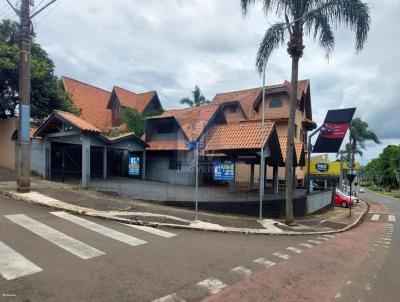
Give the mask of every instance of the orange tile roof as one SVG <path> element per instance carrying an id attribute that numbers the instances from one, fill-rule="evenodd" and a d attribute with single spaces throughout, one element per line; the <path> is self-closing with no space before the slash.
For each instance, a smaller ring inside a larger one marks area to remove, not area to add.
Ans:
<path id="1" fill-rule="evenodd" d="M 301 159 L 304 144 L 302 143 L 294 143 L 294 155 L 296 158 L 297 163 L 299 163 Z M 279 137 L 279 142 L 281 149 L 283 159 L 284 163 L 286 159 L 287 138 L 288 137 Z"/>
<path id="2" fill-rule="evenodd" d="M 212 102 L 214 104 L 221 104 L 234 101 L 238 101 L 242 107 L 243 110 L 246 116 L 246 118 L 250 118 L 255 112 L 253 106 L 255 101 L 260 95 L 262 91 L 262 88 L 254 88 L 250 89 L 224 93 L 220 93 L 215 96 Z"/>
<path id="3" fill-rule="evenodd" d="M 67 77 L 63 76 L 62 81 L 64 88 L 71 98 L 76 107 L 81 110 L 81 118 L 102 131 L 107 132 L 111 127 L 111 110 L 107 109 L 108 103 L 111 93 L 105 90 Z"/>
<path id="4" fill-rule="evenodd" d="M 181 140 L 160 140 L 158 141 L 150 141 L 146 143 L 150 146 L 145 150 L 152 151 L 167 151 L 178 150 L 180 151 L 189 150 L 186 146 L 186 142 Z"/>
<path id="5" fill-rule="evenodd" d="M 70 123 L 83 131 L 87 131 L 96 132 L 100 133 L 101 131 L 100 130 L 84 120 L 78 117 L 71 113 L 66 112 L 57 110 L 55 110 L 54 113 Z"/>
<path id="6" fill-rule="evenodd" d="M 114 90 L 119 100 L 121 105 L 124 107 L 135 109 L 142 114 L 143 112 L 154 97 L 156 93 L 155 91 L 148 92 L 137 94 L 133 92 L 120 87 L 114 86 L 113 90 Z"/>
<path id="7" fill-rule="evenodd" d="M 286 158 L 287 139 L 286 137 L 279 137 L 279 141 L 280 147 L 282 154 L 283 161 L 285 162 Z"/>
<path id="8" fill-rule="evenodd" d="M 257 99 L 258 101 L 262 94 L 262 87 L 253 88 L 245 90 L 229 92 L 225 93 L 219 93 L 213 98 L 212 104 L 221 104 L 236 101 L 240 103 L 243 109 L 248 120 L 255 120 L 259 119 L 258 115 L 254 109 Z M 300 80 L 298 83 L 298 92 L 297 96 L 299 101 L 304 93 L 306 93 L 309 86 L 309 80 Z M 281 84 L 271 85 L 266 86 L 266 92 L 270 92 L 268 91 L 281 88 L 290 91 L 291 85 L 289 81 L 285 81 Z"/>
<path id="9" fill-rule="evenodd" d="M 171 117 L 174 117 L 189 140 L 197 141 L 210 120 L 215 114 L 219 107 L 218 105 L 204 105 L 204 106 L 173 110 L 169 110 L 158 116 L 151 117 L 150 119 L 159 119 Z"/>
<path id="10" fill-rule="evenodd" d="M 264 139 L 261 140 L 262 125 L 259 123 L 247 122 L 249 123 L 227 124 L 214 126 L 206 140 L 205 147 L 205 151 L 219 151 L 226 150 L 249 149 L 258 149 L 265 145 L 274 129 L 274 123 L 270 122 L 266 122 L 264 126 Z"/>
<path id="11" fill-rule="evenodd" d="M 306 94 L 309 86 L 309 80 L 299 80 L 298 83 L 297 95 L 297 99 L 300 100 L 304 92 L 305 95 Z M 285 80 L 284 85 L 288 88 L 289 92 L 291 88 L 291 84 L 290 82 Z"/>
<path id="12" fill-rule="evenodd" d="M 295 147 L 297 162 L 300 163 L 302 156 L 302 155 L 304 151 L 304 144 L 302 143 L 295 143 Z"/>

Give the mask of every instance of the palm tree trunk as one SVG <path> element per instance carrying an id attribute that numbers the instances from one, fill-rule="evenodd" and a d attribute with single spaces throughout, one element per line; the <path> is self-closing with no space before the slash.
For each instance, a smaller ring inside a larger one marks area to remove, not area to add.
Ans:
<path id="1" fill-rule="evenodd" d="M 292 69 L 291 80 L 290 103 L 290 107 L 288 127 L 287 142 L 286 150 L 285 173 L 286 191 L 285 214 L 285 223 L 289 225 L 294 223 L 293 206 L 293 153 L 294 147 L 295 125 L 295 117 L 297 101 L 298 75 L 299 57 L 295 56 L 292 56 Z"/>

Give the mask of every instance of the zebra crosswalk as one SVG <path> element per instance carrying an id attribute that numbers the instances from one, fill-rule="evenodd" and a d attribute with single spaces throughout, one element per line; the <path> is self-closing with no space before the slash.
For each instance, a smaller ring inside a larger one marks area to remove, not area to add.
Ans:
<path id="1" fill-rule="evenodd" d="M 395 223 L 397 220 L 396 215 L 387 213 L 383 214 L 382 213 L 378 214 L 374 213 L 369 213 L 367 216 L 366 221 L 372 222 L 376 222 L 387 223 L 387 222 L 391 223 Z"/>
<path id="2" fill-rule="evenodd" d="M 13 214 L 11 215 L 3 215 L 6 219 L 16 225 L 16 227 L 22 227 L 25 232 L 32 233 L 42 239 L 46 240 L 57 247 L 83 260 L 87 260 L 105 255 L 107 253 L 100 250 L 68 235 L 38 220 L 41 219 L 34 219 L 24 214 Z M 43 271 L 43 269 L 28 259 L 26 254 L 29 249 L 17 251 L 12 248 L 10 242 L 4 243 L 0 237 L 0 275 L 7 280 L 12 280 L 31 275 Z M 91 231 L 113 240 L 118 241 L 133 247 L 139 246 L 147 243 L 147 241 L 141 239 L 124 233 L 94 222 L 90 220 L 63 212 L 51 212 L 49 213 L 61 219 L 65 223 L 73 223 Z M 178 236 L 174 233 L 143 226 L 126 225 L 133 227 L 141 233 L 168 239 Z M 131 228 L 126 228 L 127 232 Z"/>

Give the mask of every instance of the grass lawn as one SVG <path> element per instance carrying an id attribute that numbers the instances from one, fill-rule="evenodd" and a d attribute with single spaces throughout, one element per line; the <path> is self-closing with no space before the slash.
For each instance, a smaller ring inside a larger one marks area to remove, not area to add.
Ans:
<path id="1" fill-rule="evenodd" d="M 396 190 L 395 190 L 391 192 L 385 192 L 383 189 L 371 187 L 369 186 L 366 188 L 370 189 L 370 190 L 378 193 L 381 194 L 397 199 L 400 199 L 400 191 Z"/>

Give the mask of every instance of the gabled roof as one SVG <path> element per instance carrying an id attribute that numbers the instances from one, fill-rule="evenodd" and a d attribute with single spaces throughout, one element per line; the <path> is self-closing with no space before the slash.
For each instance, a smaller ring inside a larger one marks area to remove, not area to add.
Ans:
<path id="1" fill-rule="evenodd" d="M 169 110 L 158 116 L 151 117 L 150 119 L 154 119 L 175 118 L 182 130 L 189 140 L 197 141 L 210 121 L 215 115 L 220 107 L 216 105 L 211 104 L 198 107 L 186 108 L 185 109 Z"/>
<path id="2" fill-rule="evenodd" d="M 76 108 L 81 109 L 81 118 L 94 126 L 104 132 L 108 131 L 111 127 L 111 110 L 107 109 L 107 105 L 111 95 L 110 92 L 102 89 L 76 80 L 63 76 L 61 79 L 65 90 L 69 95 L 73 102 Z"/>
<path id="3" fill-rule="evenodd" d="M 146 144 L 142 138 L 138 137 L 135 133 L 131 132 L 127 132 L 129 133 L 124 133 L 117 136 L 111 136 L 101 135 L 102 138 L 109 144 L 114 144 L 130 139 L 132 139 L 146 147 L 149 144 Z"/>
<path id="4" fill-rule="evenodd" d="M 118 99 L 121 105 L 121 106 L 129 108 L 136 109 L 138 112 L 143 113 L 146 108 L 150 103 L 156 95 L 156 92 L 154 91 L 147 92 L 138 94 L 133 92 L 126 89 L 115 86 L 114 85 L 113 91 Z M 109 101 L 107 108 L 111 109 L 111 105 Z"/>
<path id="5" fill-rule="evenodd" d="M 296 160 L 295 164 L 298 165 L 304 161 L 304 144 L 302 143 L 296 143 L 295 141 L 294 146 L 294 159 Z M 284 163 L 286 159 L 287 137 L 279 137 L 279 142 L 281 149 L 283 159 Z"/>
<path id="6" fill-rule="evenodd" d="M 211 104 L 222 104 L 237 101 L 240 103 L 243 110 L 248 120 L 255 112 L 253 106 L 255 102 L 260 96 L 262 92 L 262 88 L 254 88 L 250 89 L 244 90 L 224 93 L 220 93 L 215 96 Z"/>
<path id="7" fill-rule="evenodd" d="M 100 133 L 100 130 L 84 120 L 78 117 L 71 113 L 66 112 L 57 110 L 54 110 L 44 123 L 42 123 L 38 129 L 37 129 L 33 135 L 33 137 L 38 137 L 36 136 L 42 137 L 42 133 L 45 133 L 46 136 L 50 130 L 50 132 L 59 131 L 61 130 L 57 128 L 59 126 L 54 126 L 50 127 L 54 120 L 58 120 L 63 122 L 70 126 L 72 126 L 83 132 Z"/>
<path id="8" fill-rule="evenodd" d="M 264 139 L 261 141 L 262 127 L 262 123 L 248 122 L 246 123 L 227 124 L 219 125 L 215 125 L 208 136 L 206 141 L 205 148 L 206 151 L 214 151 L 237 150 L 257 150 L 264 147 L 275 128 L 273 122 L 266 122 L 264 125 Z"/>
<path id="9" fill-rule="evenodd" d="M 100 132 L 102 131 L 91 124 L 84 120 L 71 113 L 57 110 L 55 110 L 54 113 L 57 116 L 59 116 L 66 121 L 70 123 L 74 126 L 83 131 Z"/>

